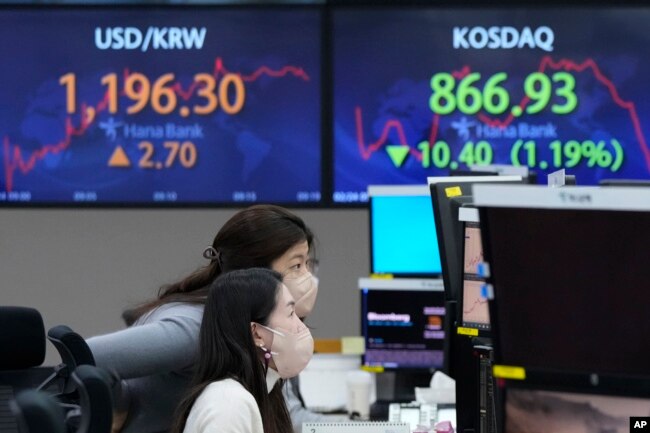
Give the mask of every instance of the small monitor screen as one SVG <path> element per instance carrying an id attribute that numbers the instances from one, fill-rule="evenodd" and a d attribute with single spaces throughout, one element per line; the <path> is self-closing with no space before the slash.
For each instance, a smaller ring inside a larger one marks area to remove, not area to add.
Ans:
<path id="1" fill-rule="evenodd" d="M 612 433 L 625 433 L 634 431 L 630 425 L 630 417 L 650 417 L 650 399 L 646 399 L 616 396 L 520 389 L 508 389 L 506 394 L 505 415 L 505 433 L 574 433 L 578 432 L 591 433 L 607 432 Z"/>
<path id="2" fill-rule="evenodd" d="M 377 195 L 370 195 L 371 259 L 371 273 L 386 273 L 400 275 L 440 276 L 442 271 L 436 231 L 434 221 L 431 198 L 426 187 L 422 186 L 422 195 L 407 195 L 399 192 L 387 193 L 381 192 Z"/>
<path id="3" fill-rule="evenodd" d="M 483 262 L 483 251 L 481 237 L 481 230 L 479 224 L 474 222 L 466 222 L 464 230 L 464 262 L 462 304 L 462 326 L 466 327 L 489 330 L 490 326 L 488 301 L 481 292 L 486 280 L 478 274 L 478 264 Z"/>
<path id="4" fill-rule="evenodd" d="M 363 365 L 397 369 L 427 369 L 442 368 L 444 360 L 444 335 L 443 324 L 445 315 L 444 300 L 444 293 L 441 288 L 435 291 L 418 289 L 364 289 L 362 291 L 362 329 L 366 347 Z"/>

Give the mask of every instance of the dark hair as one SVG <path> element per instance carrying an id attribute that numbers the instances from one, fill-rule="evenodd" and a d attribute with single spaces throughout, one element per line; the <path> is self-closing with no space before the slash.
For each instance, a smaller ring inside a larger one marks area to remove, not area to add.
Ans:
<path id="1" fill-rule="evenodd" d="M 278 382 L 268 394 L 265 375 L 265 369 L 259 356 L 259 349 L 255 346 L 250 326 L 251 322 L 267 325 L 270 315 L 278 300 L 282 279 L 281 275 L 273 270 L 262 268 L 252 268 L 225 273 L 216 279 L 210 287 L 200 331 L 199 342 L 199 359 L 194 375 L 191 390 L 179 406 L 171 433 L 182 433 L 192 406 L 204 389 L 212 382 L 230 378 L 237 380 L 254 396 L 260 411 L 265 433 L 285 433 L 292 430 L 290 417 L 281 392 L 282 381 Z"/>
<path id="2" fill-rule="evenodd" d="M 307 241 L 311 251 L 315 237 L 302 219 L 284 208 L 272 205 L 254 205 L 237 213 L 226 222 L 215 236 L 212 245 L 214 255 L 208 265 L 202 267 L 178 282 L 161 287 L 157 298 L 125 311 L 122 316 L 127 325 L 131 325 L 144 314 L 163 304 L 171 302 L 182 302 L 200 304 L 205 303 L 208 286 L 222 273 L 234 270 L 255 267 L 270 268 L 273 261 L 279 258 L 289 249 L 298 243 Z"/>

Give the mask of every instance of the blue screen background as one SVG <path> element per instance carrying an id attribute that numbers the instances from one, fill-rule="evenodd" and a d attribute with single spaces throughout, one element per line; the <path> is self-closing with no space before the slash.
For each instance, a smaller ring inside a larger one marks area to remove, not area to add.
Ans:
<path id="1" fill-rule="evenodd" d="M 441 274 L 440 256 L 433 214 L 431 196 L 372 196 L 371 201 L 371 217 L 372 273 L 410 274 Z"/>

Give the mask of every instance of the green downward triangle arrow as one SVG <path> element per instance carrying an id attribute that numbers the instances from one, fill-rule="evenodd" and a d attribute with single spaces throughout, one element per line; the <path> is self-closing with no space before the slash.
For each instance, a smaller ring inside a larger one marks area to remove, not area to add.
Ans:
<path id="1" fill-rule="evenodd" d="M 410 146 L 396 145 L 387 145 L 386 148 L 387 152 L 396 168 L 401 167 L 405 160 L 410 150 Z"/>

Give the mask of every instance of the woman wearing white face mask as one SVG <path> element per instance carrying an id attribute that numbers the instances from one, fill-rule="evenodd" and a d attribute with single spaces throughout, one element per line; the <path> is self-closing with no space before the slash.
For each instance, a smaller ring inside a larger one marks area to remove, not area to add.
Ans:
<path id="1" fill-rule="evenodd" d="M 281 392 L 282 380 L 295 376 L 308 364 L 313 352 L 313 341 L 309 330 L 295 314 L 293 298 L 277 272 L 267 269 L 254 268 L 225 273 L 210 286 L 200 333 L 199 359 L 190 394 L 182 401 L 171 433 L 286 433 L 292 430 L 291 421 Z"/>

